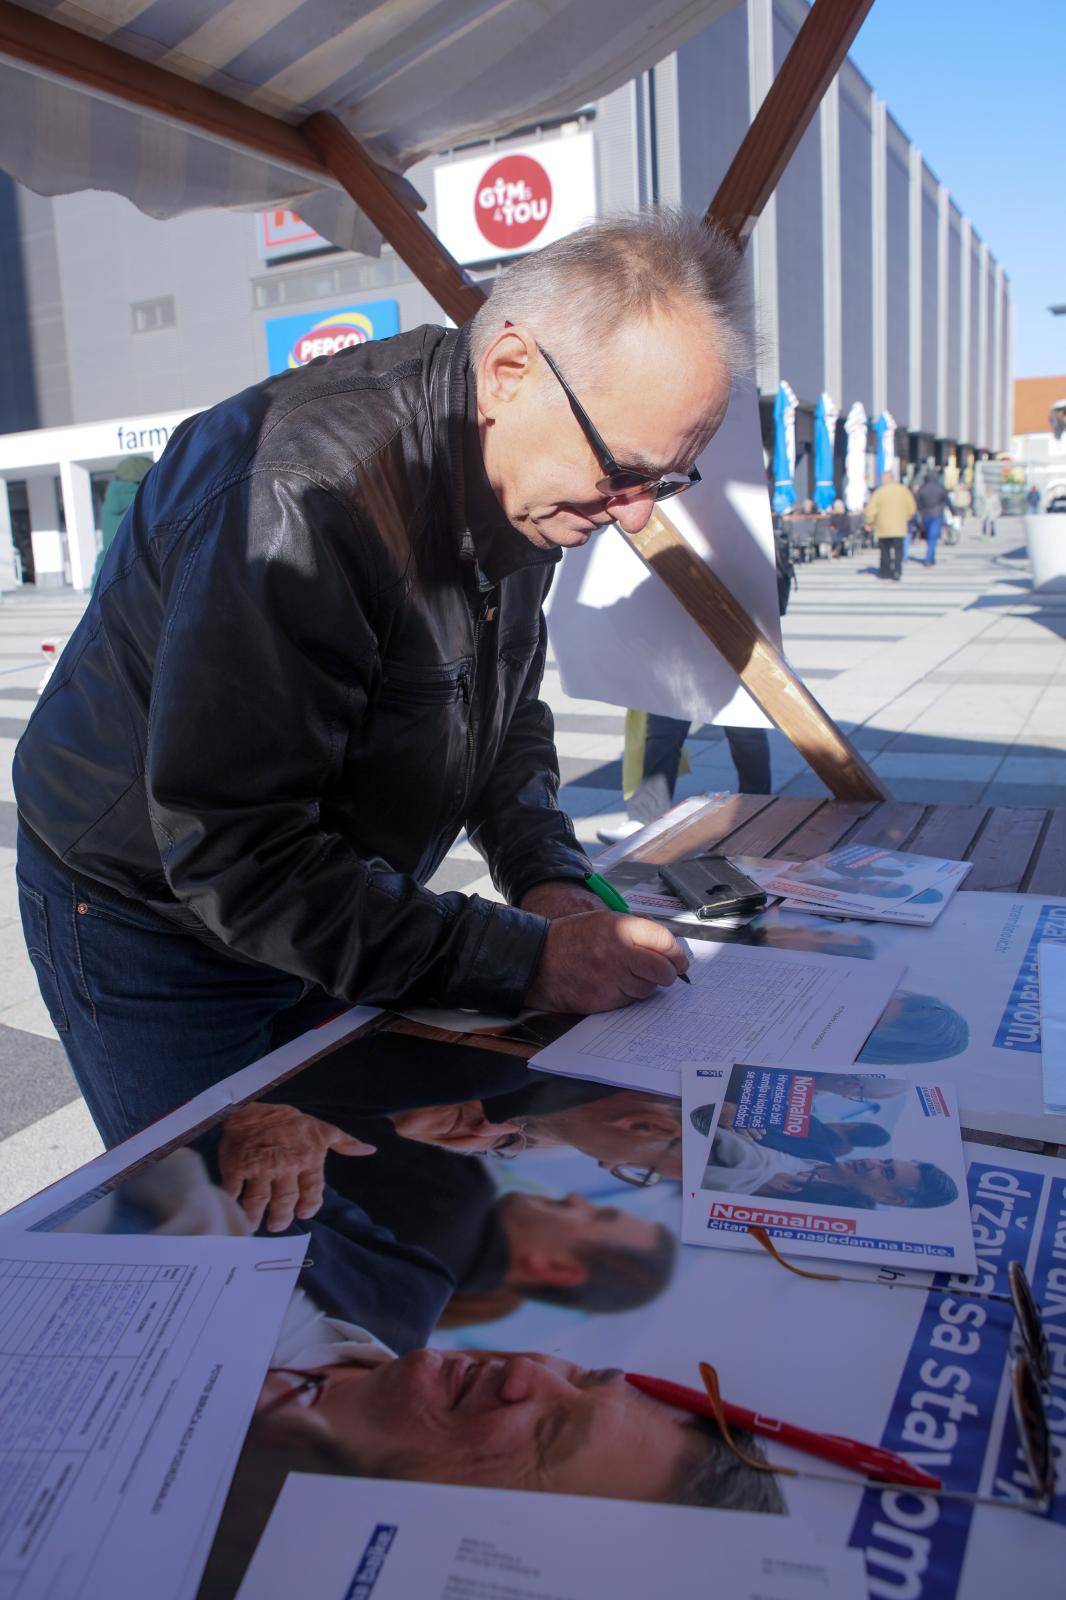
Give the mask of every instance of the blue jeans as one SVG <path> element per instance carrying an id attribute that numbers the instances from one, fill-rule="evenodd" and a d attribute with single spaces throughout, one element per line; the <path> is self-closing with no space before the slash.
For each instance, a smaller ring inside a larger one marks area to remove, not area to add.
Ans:
<path id="1" fill-rule="evenodd" d="M 96 1126 L 108 1147 L 119 1142 L 215 1083 L 343 1009 L 343 1005 L 294 975 L 240 960 L 185 933 L 145 907 L 61 867 L 20 829 L 16 872 L 24 934 L 41 993 Z"/>
<path id="2" fill-rule="evenodd" d="M 936 547 L 943 527 L 943 518 L 940 514 L 935 516 L 924 516 L 923 521 L 924 531 L 927 544 L 927 552 L 924 564 L 928 566 L 935 564 L 936 556 Z"/>

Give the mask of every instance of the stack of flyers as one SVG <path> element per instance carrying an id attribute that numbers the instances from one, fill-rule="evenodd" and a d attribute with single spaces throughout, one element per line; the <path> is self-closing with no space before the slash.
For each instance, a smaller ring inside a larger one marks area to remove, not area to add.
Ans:
<path id="1" fill-rule="evenodd" d="M 954 1090 L 950 1085 L 911 1082 L 849 1067 L 830 1072 L 767 1066 L 706 1067 L 689 1064 L 682 1068 L 683 1241 L 690 1244 L 743 1249 L 759 1248 L 749 1229 L 761 1227 L 782 1254 L 813 1255 L 851 1265 L 975 1274 L 976 1257 L 966 1184 L 962 1138 Z"/>
<path id="2" fill-rule="evenodd" d="M 900 852 L 854 843 L 802 863 L 776 862 L 754 874 L 766 892 L 786 897 L 786 907 L 813 913 L 930 927 L 935 922 L 970 869 L 970 863 Z"/>

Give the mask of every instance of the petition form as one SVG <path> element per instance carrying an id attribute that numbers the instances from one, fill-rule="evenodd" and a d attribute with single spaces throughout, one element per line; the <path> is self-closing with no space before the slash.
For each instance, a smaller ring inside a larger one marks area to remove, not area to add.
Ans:
<path id="1" fill-rule="evenodd" d="M 226 1493 L 237 1441 L 244 1437 L 306 1246 L 306 1238 L 269 1239 L 30 1233 L 0 1237 L 0 1600 L 114 1600 L 151 1595 L 153 1600 L 174 1600 L 193 1594 Z"/>
<path id="2" fill-rule="evenodd" d="M 832 955 L 703 942 L 691 945 L 690 985 L 675 983 L 648 1001 L 586 1018 L 531 1059 L 535 1068 L 652 1092 L 679 1095 L 679 1074 L 682 1063 L 733 1063 L 840 1066 L 854 1061 L 906 970 L 897 963 L 844 960 Z"/>
<path id="3" fill-rule="evenodd" d="M 817 1545 L 794 1518 L 576 1496 L 290 1473 L 239 1592 L 238 1600 L 384 1600 L 605 1600 L 638 1600 L 667 1595 L 673 1600 L 806 1600 L 867 1600 L 861 1552 Z"/>

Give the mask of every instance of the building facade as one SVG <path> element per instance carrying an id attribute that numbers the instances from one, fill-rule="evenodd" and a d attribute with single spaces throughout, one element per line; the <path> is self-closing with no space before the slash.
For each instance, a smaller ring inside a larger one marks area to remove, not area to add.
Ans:
<path id="1" fill-rule="evenodd" d="M 146 439 L 153 455 L 175 420 L 292 364 L 348 343 L 443 319 L 437 304 L 388 248 L 377 261 L 333 250 L 289 214 L 199 213 L 159 223 L 118 197 L 94 192 L 45 200 L 0 177 L 0 586 L 34 573 L 38 581 L 86 583 L 104 485 L 130 439 Z M 798 496 L 809 493 L 813 407 L 824 391 L 844 414 L 858 400 L 870 419 L 889 413 L 901 464 L 966 462 L 1010 447 L 1010 290 L 1002 266 L 850 60 L 836 78 L 755 230 L 747 258 L 759 343 L 757 371 L 767 443 L 774 393 L 785 379 L 797 395 Z M 427 201 L 425 219 L 476 277 L 596 215 L 655 201 L 704 210 L 807 13 L 805 0 L 747 0 L 650 72 L 574 115 L 489 144 L 447 151 L 408 174 Z M 18 559 L 4 557 L 9 527 Z"/>

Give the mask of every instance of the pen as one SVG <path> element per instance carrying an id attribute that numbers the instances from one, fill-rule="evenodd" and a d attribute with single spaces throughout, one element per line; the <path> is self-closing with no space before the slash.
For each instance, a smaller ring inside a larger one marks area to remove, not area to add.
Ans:
<path id="1" fill-rule="evenodd" d="M 758 1435 L 775 1438 L 784 1444 L 842 1466 L 872 1479 L 920 1488 L 937 1489 L 942 1487 L 941 1479 L 921 1470 L 898 1454 L 842 1436 L 817 1432 L 765 1416 L 740 1406 L 722 1401 L 723 1411 L 729 1424 Z M 714 1410 L 707 1394 L 669 1381 L 634 1373 L 625 1373 L 626 1381 L 642 1392 L 673 1406 L 714 1420 Z"/>
<path id="2" fill-rule="evenodd" d="M 630 910 L 628 903 L 620 893 L 602 875 L 592 872 L 584 877 L 584 885 L 604 903 L 612 911 L 628 914 Z M 686 973 L 678 973 L 679 978 L 688 985 L 691 981 Z"/>

